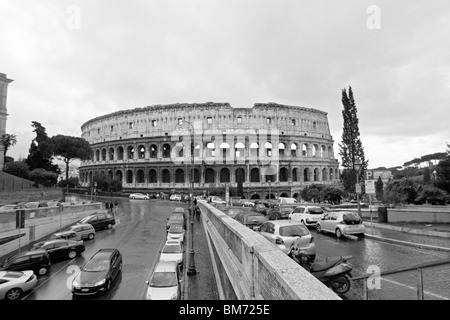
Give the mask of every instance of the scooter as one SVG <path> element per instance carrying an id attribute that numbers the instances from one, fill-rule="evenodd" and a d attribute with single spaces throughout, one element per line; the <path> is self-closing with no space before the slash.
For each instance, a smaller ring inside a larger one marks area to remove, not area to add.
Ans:
<path id="1" fill-rule="evenodd" d="M 353 277 L 351 275 L 352 265 L 348 264 L 346 261 L 354 257 L 350 255 L 346 256 L 327 257 L 324 261 L 311 263 L 308 259 L 306 252 L 302 250 L 297 250 L 292 247 L 288 254 L 291 258 L 308 271 L 323 283 L 329 287 L 338 294 L 345 294 L 350 290 L 351 284 L 349 277 Z"/>

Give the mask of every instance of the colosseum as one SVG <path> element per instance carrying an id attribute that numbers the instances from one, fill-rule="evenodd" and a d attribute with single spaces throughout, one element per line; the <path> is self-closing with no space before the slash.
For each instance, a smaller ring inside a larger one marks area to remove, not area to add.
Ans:
<path id="1" fill-rule="evenodd" d="M 333 185 L 339 184 L 339 162 L 334 156 L 333 141 L 328 124 L 327 113 L 316 109 L 272 103 L 257 103 L 251 108 L 232 108 L 229 103 L 207 103 L 198 104 L 183 104 L 157 105 L 120 111 L 94 118 L 81 125 L 82 137 L 89 142 L 94 152 L 91 160 L 82 162 L 79 169 L 81 185 L 85 187 L 91 186 L 96 174 L 121 181 L 124 191 L 139 191 L 153 194 L 159 192 L 169 193 L 173 192 L 188 193 L 193 184 L 194 194 L 205 194 L 212 188 L 237 187 L 238 178 L 243 180 L 244 198 L 265 199 L 281 196 L 297 198 L 304 187 L 314 183 Z"/>

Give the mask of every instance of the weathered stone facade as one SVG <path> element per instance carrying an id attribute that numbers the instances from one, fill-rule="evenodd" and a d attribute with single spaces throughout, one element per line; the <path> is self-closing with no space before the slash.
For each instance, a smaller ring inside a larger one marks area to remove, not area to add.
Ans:
<path id="1" fill-rule="evenodd" d="M 8 86 L 13 80 L 7 78 L 6 74 L 0 73 L 0 136 L 5 133 L 6 133 L 7 111 L 6 105 L 7 103 L 7 92 Z M 0 146 L 0 168 L 3 168 L 4 162 L 4 147 L 1 143 Z"/>
<path id="2" fill-rule="evenodd" d="M 302 188 L 313 183 L 334 185 L 339 183 L 338 161 L 334 156 L 333 143 L 326 112 L 309 108 L 281 105 L 274 103 L 256 104 L 251 108 L 233 108 L 227 103 L 216 103 L 159 105 L 120 111 L 92 119 L 81 125 L 82 137 L 90 143 L 94 151 L 93 159 L 83 162 L 79 168 L 81 185 L 89 187 L 95 174 L 121 180 L 125 190 L 139 190 L 149 192 L 177 190 L 186 193 L 189 189 L 193 170 L 195 193 L 224 185 L 237 186 L 237 173 L 240 169 L 244 179 L 244 192 L 248 198 L 267 198 L 270 179 L 272 197 L 279 196 L 297 197 Z"/>

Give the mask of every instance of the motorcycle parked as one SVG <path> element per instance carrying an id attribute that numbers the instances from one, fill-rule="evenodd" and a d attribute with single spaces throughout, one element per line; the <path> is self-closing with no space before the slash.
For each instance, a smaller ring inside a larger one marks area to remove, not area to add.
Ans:
<path id="1" fill-rule="evenodd" d="M 349 277 L 353 277 L 351 275 L 352 265 L 348 264 L 346 261 L 354 257 L 350 255 L 346 256 L 327 257 L 324 261 L 316 262 L 310 262 L 305 251 L 303 250 L 297 250 L 292 247 L 288 254 L 291 258 L 308 271 L 323 283 L 329 287 L 338 294 L 345 294 L 350 290 L 351 284 Z"/>

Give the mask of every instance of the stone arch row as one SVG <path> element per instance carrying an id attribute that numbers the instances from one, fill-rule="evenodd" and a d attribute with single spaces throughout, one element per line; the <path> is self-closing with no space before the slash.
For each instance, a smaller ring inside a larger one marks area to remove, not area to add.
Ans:
<path id="1" fill-rule="evenodd" d="M 186 147 L 182 144 L 172 143 L 165 143 L 159 148 L 157 143 L 143 144 L 131 145 L 126 146 L 95 148 L 93 159 L 96 162 L 105 161 L 135 159 L 147 159 L 170 158 L 182 157 L 190 154 L 190 150 L 186 150 Z M 233 149 L 233 153 L 237 158 L 244 157 L 248 154 L 250 156 L 258 156 L 262 155 L 269 157 L 274 155 L 274 149 L 271 142 L 260 143 L 254 142 L 249 143 L 247 147 L 243 142 L 238 142 L 234 143 L 234 148 L 227 142 L 223 142 L 218 145 L 214 141 L 204 142 L 203 147 L 198 143 L 194 144 L 194 156 L 199 158 L 201 154 L 205 157 L 214 157 L 218 155 L 225 158 L 231 156 L 231 150 Z M 278 145 L 278 155 L 296 157 L 302 156 L 307 157 L 334 158 L 332 147 L 313 143 L 307 143 L 299 144 L 294 142 L 289 145 L 281 141 Z"/>
<path id="2" fill-rule="evenodd" d="M 302 169 L 294 168 L 290 171 L 285 167 L 281 167 L 276 174 L 269 170 L 263 170 L 256 167 L 251 168 L 249 172 L 244 168 L 228 169 L 230 168 L 223 168 L 216 170 L 212 168 L 207 168 L 200 170 L 194 167 L 194 183 L 237 183 L 239 174 L 243 177 L 243 182 L 251 182 L 255 183 L 262 182 L 297 182 L 320 181 L 330 181 L 338 179 L 339 170 L 336 168 L 311 168 L 307 167 Z M 88 184 L 93 178 L 93 176 L 96 172 L 105 178 L 118 180 L 124 183 L 183 183 L 190 182 L 192 169 L 177 168 L 173 169 L 156 169 L 152 168 L 147 170 L 140 168 L 138 169 L 107 169 L 93 172 L 92 170 L 81 170 L 80 175 L 80 179 L 81 183 Z"/>

